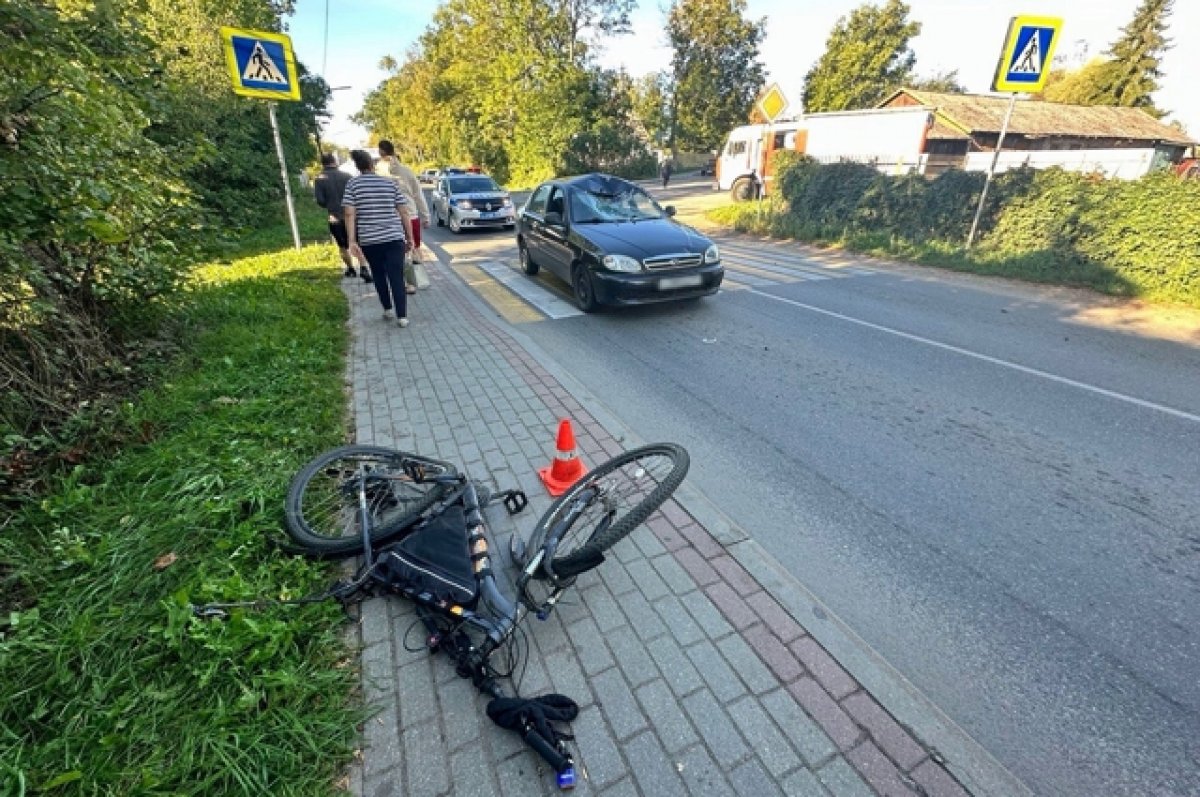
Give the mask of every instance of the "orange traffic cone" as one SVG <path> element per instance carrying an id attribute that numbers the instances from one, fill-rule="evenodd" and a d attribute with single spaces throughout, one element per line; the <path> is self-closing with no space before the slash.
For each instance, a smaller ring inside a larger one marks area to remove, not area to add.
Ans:
<path id="1" fill-rule="evenodd" d="M 585 469 L 576 449 L 576 444 L 571 424 L 567 418 L 560 421 L 557 438 L 557 453 L 551 466 L 537 470 L 539 475 L 551 495 L 556 497 L 562 494 L 584 475 Z"/>

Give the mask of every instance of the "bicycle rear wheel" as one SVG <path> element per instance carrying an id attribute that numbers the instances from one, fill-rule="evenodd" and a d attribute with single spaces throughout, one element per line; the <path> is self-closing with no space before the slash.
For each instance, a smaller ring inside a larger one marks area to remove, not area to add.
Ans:
<path id="1" fill-rule="evenodd" d="M 286 528 L 293 541 L 306 552 L 324 556 L 351 556 L 362 552 L 362 533 L 359 509 L 359 483 L 365 486 L 372 544 L 386 542 L 413 524 L 422 514 L 453 489 L 453 483 L 414 480 L 405 469 L 405 464 L 422 468 L 425 478 L 456 475 L 456 469 L 448 463 L 401 451 L 381 447 L 354 445 L 326 451 L 307 463 L 292 480 L 286 500 Z"/>
<path id="2" fill-rule="evenodd" d="M 551 559 L 551 567 L 555 573 L 581 573 L 600 562 L 602 553 L 638 527 L 673 494 L 685 477 L 690 463 L 687 451 L 681 446 L 670 443 L 659 443 L 628 451 L 602 464 L 587 474 L 551 505 L 531 534 L 526 549 L 531 557 L 544 546 L 548 536 L 559 526 L 557 546 Z"/>

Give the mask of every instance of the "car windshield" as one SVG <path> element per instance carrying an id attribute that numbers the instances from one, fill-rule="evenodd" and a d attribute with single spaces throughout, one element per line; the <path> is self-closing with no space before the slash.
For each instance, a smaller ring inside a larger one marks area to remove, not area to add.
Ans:
<path id="1" fill-rule="evenodd" d="M 577 187 L 571 194 L 571 214 L 573 222 L 580 224 L 633 221 L 662 218 L 663 214 L 658 205 L 643 191 L 631 183 L 608 181 L 602 184 L 585 184 Z"/>
<path id="2" fill-rule="evenodd" d="M 483 192 L 497 192 L 501 190 L 492 178 L 488 177 L 476 177 L 464 177 L 454 178 L 449 180 L 450 193 L 455 194 Z"/>

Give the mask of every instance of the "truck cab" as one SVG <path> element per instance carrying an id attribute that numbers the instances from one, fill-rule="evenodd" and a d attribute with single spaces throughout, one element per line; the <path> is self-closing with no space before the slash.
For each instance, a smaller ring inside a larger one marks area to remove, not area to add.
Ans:
<path id="1" fill-rule="evenodd" d="M 740 126 L 731 131 L 716 158 L 713 190 L 729 191 L 734 201 L 746 201 L 769 193 L 774 179 L 772 163 L 774 154 L 781 150 L 803 150 L 803 122 L 779 122 L 772 124 L 759 124 Z"/>

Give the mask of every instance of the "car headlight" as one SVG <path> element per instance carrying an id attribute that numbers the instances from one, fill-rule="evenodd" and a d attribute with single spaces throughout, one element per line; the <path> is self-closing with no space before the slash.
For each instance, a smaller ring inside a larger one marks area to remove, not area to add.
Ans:
<path id="1" fill-rule="evenodd" d="M 714 244 L 707 249 L 704 255 L 704 262 L 707 264 L 719 262 L 720 256 L 718 247 Z"/>
<path id="2" fill-rule="evenodd" d="M 503 200 L 503 207 L 508 208 L 514 207 L 511 198 L 505 197 Z"/>
<path id="3" fill-rule="evenodd" d="M 642 266 L 639 261 L 629 256 L 616 254 L 618 255 L 605 255 L 602 260 L 604 267 L 609 270 L 621 272 L 638 272 L 642 270 Z"/>
<path id="4" fill-rule="evenodd" d="M 450 204 L 453 204 L 460 209 L 467 210 L 471 210 L 473 207 L 471 200 L 467 199 L 459 199 L 454 201 Z"/>

